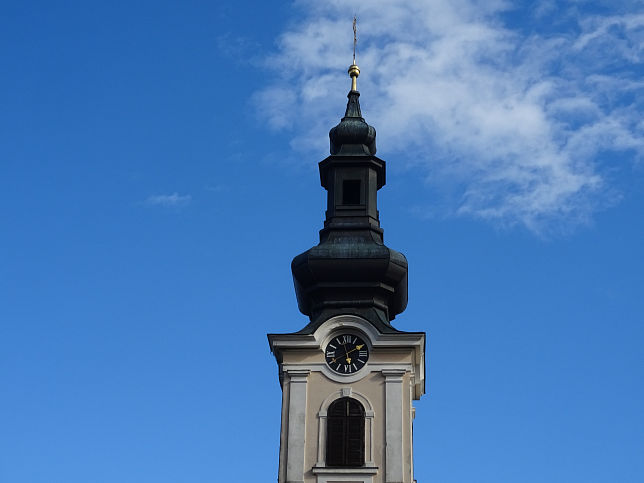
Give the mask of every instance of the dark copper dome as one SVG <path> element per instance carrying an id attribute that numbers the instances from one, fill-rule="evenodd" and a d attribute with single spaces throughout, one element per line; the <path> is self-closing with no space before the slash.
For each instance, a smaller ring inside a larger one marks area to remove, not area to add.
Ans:
<path id="1" fill-rule="evenodd" d="M 330 131 L 330 156 L 319 163 L 321 184 L 328 191 L 326 217 L 318 245 L 295 257 L 291 266 L 299 309 L 304 314 L 309 316 L 311 321 L 302 331 L 308 334 L 331 316 L 343 314 L 357 314 L 368 320 L 381 332 L 396 332 L 389 322 L 407 306 L 407 260 L 403 254 L 389 248 L 384 244 L 377 206 L 377 192 L 385 183 L 386 162 L 376 156 L 376 130 L 362 118 L 355 80 L 360 70 L 353 64 L 348 71 L 353 80 L 345 114 L 340 123 Z"/>

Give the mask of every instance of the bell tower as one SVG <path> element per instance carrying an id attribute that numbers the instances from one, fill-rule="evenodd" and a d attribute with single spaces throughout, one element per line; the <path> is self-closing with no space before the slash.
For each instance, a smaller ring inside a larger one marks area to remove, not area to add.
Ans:
<path id="1" fill-rule="evenodd" d="M 345 116 L 330 132 L 330 156 L 319 163 L 321 185 L 327 190 L 327 210 L 318 245 L 295 257 L 291 265 L 299 310 L 309 318 L 309 323 L 298 332 L 268 335 L 271 350 L 277 361 L 282 392 L 282 407 L 278 483 L 414 483 L 412 425 L 415 412 L 413 405 L 425 392 L 425 333 L 398 331 L 391 323 L 407 306 L 407 261 L 404 255 L 385 246 L 377 208 L 377 193 L 385 184 L 386 163 L 376 156 L 376 130 L 362 118 L 356 81 L 360 73 L 355 59 L 348 72 L 352 81 Z"/>

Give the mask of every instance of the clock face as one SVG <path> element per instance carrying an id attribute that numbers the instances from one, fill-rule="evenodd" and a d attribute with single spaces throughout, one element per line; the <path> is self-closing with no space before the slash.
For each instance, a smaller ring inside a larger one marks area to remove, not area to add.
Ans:
<path id="1" fill-rule="evenodd" d="M 343 334 L 333 337 L 327 345 L 325 352 L 325 356 L 326 362 L 333 371 L 342 374 L 352 374 L 358 371 L 365 366 L 369 356 L 368 345 L 359 337 L 352 334 Z"/>

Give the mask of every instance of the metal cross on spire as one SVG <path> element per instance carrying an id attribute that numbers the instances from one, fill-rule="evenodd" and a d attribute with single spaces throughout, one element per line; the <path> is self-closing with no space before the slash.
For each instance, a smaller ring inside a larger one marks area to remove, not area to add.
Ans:
<path id="1" fill-rule="evenodd" d="M 360 74 L 360 70 L 356 63 L 356 55 L 357 33 L 357 20 L 354 14 L 353 23 L 354 42 L 353 49 L 353 62 L 348 71 L 349 74 L 352 79 L 352 86 L 351 91 L 357 91 L 357 78 Z"/>
<path id="2" fill-rule="evenodd" d="M 353 43 L 353 63 L 355 66 L 356 62 L 356 55 L 357 35 L 357 19 L 355 15 L 354 14 L 353 23 L 353 32 L 354 36 Z"/>

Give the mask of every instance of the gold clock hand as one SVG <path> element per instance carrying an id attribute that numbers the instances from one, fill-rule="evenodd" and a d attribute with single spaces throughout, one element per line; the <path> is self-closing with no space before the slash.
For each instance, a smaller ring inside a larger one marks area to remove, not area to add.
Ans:
<path id="1" fill-rule="evenodd" d="M 352 352 L 358 350 L 363 349 L 361 348 L 365 346 L 363 345 L 359 345 L 357 346 L 353 349 L 347 352 L 346 351 L 346 355 L 347 355 Z"/>
<path id="2" fill-rule="evenodd" d="M 342 344 L 345 351 L 346 360 L 349 365 L 350 363 L 350 357 L 349 359 L 348 355 L 350 351 L 347 351 L 345 342 Z"/>

